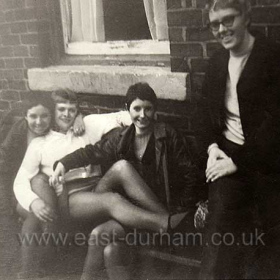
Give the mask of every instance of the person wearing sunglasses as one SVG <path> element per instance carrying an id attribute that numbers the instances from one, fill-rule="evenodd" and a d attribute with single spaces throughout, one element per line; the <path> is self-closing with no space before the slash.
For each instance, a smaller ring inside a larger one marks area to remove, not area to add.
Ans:
<path id="1" fill-rule="evenodd" d="M 277 251 L 272 245 L 278 240 L 274 236 L 279 236 L 275 227 L 280 223 L 280 193 L 279 189 L 280 157 L 280 47 L 259 34 L 250 30 L 251 13 L 250 0 L 209 0 L 206 7 L 209 14 L 209 28 L 215 38 L 223 46 L 210 59 L 198 108 L 198 114 L 196 126 L 197 138 L 201 153 L 201 161 L 204 165 L 206 178 L 209 188 L 209 213 L 206 230 L 206 242 L 202 262 L 201 279 L 266 278 L 276 278 L 280 277 L 277 265 Z M 257 207 L 262 229 L 255 228 L 252 212 Z M 270 232 L 260 238 L 261 232 Z M 254 244 L 258 249 L 252 251 Z"/>

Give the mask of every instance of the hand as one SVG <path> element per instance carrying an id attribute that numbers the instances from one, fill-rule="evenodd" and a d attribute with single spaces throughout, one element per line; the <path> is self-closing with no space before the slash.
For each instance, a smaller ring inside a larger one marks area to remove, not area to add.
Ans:
<path id="1" fill-rule="evenodd" d="M 59 162 L 56 167 L 55 170 L 51 176 L 50 175 L 49 184 L 54 187 L 55 187 L 60 184 L 62 184 L 66 181 L 64 179 L 65 173 L 65 169 L 64 165 L 60 162 Z"/>
<path id="2" fill-rule="evenodd" d="M 85 125 L 83 120 L 83 116 L 82 114 L 78 114 L 75 119 L 73 126 L 73 132 L 75 136 L 80 136 L 84 134 L 85 130 Z"/>
<path id="3" fill-rule="evenodd" d="M 226 157 L 228 158 L 218 160 L 212 165 L 208 168 L 206 170 L 206 175 L 207 181 L 205 182 L 213 182 L 220 178 L 225 176 L 230 175 L 236 172 L 238 168 L 237 167 L 232 160 L 233 159 Z"/>
<path id="4" fill-rule="evenodd" d="M 214 147 L 210 150 L 207 163 L 207 169 L 211 167 L 213 165 L 219 160 L 228 158 L 228 157 L 221 149 L 217 147 Z"/>
<path id="5" fill-rule="evenodd" d="M 44 222 L 53 222 L 57 217 L 57 216 L 54 210 L 46 203 L 41 199 L 40 198 L 36 198 L 32 203 L 30 207 L 35 216 L 41 221 Z"/>

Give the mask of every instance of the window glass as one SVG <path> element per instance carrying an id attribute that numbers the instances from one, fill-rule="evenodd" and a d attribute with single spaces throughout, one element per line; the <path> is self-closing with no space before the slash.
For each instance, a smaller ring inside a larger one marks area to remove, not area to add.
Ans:
<path id="1" fill-rule="evenodd" d="M 73 54 L 156 54 L 165 54 L 169 53 L 166 0 L 60 0 L 61 5 L 63 29 L 65 46 L 66 53 Z"/>

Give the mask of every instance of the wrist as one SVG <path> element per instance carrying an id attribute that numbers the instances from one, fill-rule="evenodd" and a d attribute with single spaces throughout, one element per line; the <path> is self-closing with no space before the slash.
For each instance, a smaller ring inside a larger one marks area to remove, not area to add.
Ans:
<path id="1" fill-rule="evenodd" d="M 232 164 L 236 166 L 236 165 L 230 156 L 228 159 L 230 162 Z"/>
<path id="2" fill-rule="evenodd" d="M 219 148 L 218 144 L 217 143 L 213 143 L 210 145 L 209 146 L 207 150 L 208 156 L 210 154 L 211 150 L 215 148 Z"/>

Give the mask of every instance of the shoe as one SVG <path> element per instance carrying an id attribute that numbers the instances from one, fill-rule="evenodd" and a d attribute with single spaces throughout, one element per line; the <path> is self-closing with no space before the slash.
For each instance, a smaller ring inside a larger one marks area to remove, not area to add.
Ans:
<path id="1" fill-rule="evenodd" d="M 193 220 L 194 214 L 193 212 L 188 211 L 186 212 L 171 214 L 168 218 L 168 227 L 167 232 L 171 234 L 189 232 L 189 230 L 194 228 Z M 172 219 L 178 220 L 178 224 L 172 227 L 171 224 Z M 182 216 L 181 219 L 178 217 L 177 219 L 176 215 L 178 216 Z"/>

